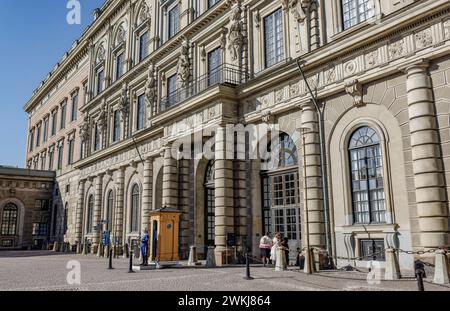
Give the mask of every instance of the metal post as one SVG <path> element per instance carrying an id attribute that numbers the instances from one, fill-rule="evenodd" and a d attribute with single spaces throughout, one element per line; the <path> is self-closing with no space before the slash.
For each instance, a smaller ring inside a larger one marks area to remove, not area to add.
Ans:
<path id="1" fill-rule="evenodd" d="M 112 249 L 110 249 L 109 254 L 109 265 L 108 269 L 110 270 L 113 269 L 112 264 L 112 256 L 113 258 L 112 253 Z"/>
<path id="2" fill-rule="evenodd" d="M 130 253 L 129 265 L 129 269 L 128 273 L 134 273 L 133 268 L 133 257 L 134 253 L 132 249 L 131 248 Z"/>
<path id="3" fill-rule="evenodd" d="M 249 252 L 246 252 L 246 275 L 245 279 L 247 280 L 251 280 L 253 279 L 250 274 L 250 263 Z"/>
<path id="4" fill-rule="evenodd" d="M 305 154 L 306 148 L 306 141 L 305 137 L 306 129 L 302 129 L 302 134 L 303 158 L 303 178 L 304 182 L 305 214 L 305 221 L 306 249 L 305 259 L 304 266 L 304 272 L 308 274 L 312 274 L 312 261 L 310 247 L 309 224 L 309 219 L 308 196 L 308 191 L 306 171 L 306 158 Z"/>
<path id="5" fill-rule="evenodd" d="M 424 291 L 423 277 L 425 277 L 425 271 L 423 262 L 417 261 L 415 263 L 415 274 L 417 282 L 418 287 L 418 291 Z"/>

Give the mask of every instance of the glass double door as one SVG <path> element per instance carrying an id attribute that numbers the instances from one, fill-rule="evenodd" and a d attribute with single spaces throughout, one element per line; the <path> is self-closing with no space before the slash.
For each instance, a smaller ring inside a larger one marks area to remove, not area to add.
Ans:
<path id="1" fill-rule="evenodd" d="M 290 251 L 290 254 L 289 258 L 290 262 L 295 263 L 297 254 L 297 248 L 301 248 L 301 236 L 300 213 L 300 209 L 297 207 L 288 207 L 278 208 L 271 208 L 272 230 L 273 234 L 277 233 L 281 234 L 282 238 L 288 238 L 288 243 Z"/>

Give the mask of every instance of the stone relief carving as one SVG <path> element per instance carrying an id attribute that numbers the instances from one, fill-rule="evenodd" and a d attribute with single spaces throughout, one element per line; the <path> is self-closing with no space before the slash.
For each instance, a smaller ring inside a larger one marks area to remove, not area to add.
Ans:
<path id="1" fill-rule="evenodd" d="M 258 9 L 254 15 L 254 19 L 255 27 L 258 29 L 260 27 L 261 21 L 261 16 L 259 11 Z"/>
<path id="2" fill-rule="evenodd" d="M 236 61 L 241 54 L 244 38 L 242 31 L 243 31 L 243 23 L 241 19 L 242 11 L 239 1 L 236 1 L 230 12 L 230 26 L 228 36 L 228 49 L 230 53 L 232 61 Z"/>
<path id="3" fill-rule="evenodd" d="M 123 27 L 121 26 L 119 26 L 119 28 L 117 32 L 116 39 L 116 46 L 118 46 L 124 43 L 125 43 L 126 39 L 126 33 Z"/>
<path id="4" fill-rule="evenodd" d="M 406 44 L 405 39 L 401 39 L 389 45 L 389 53 L 390 59 L 393 59 L 398 58 L 402 56 L 406 53 Z"/>
<path id="5" fill-rule="evenodd" d="M 286 11 L 290 11 L 294 18 L 299 22 L 303 23 L 306 19 L 306 18 L 311 6 L 311 0 L 281 0 L 283 8 Z"/>
<path id="6" fill-rule="evenodd" d="M 156 99 L 157 93 L 156 86 L 156 82 L 154 68 L 153 64 L 150 64 L 146 83 L 145 93 L 147 101 L 147 107 L 150 108 L 152 107 Z"/>
<path id="7" fill-rule="evenodd" d="M 446 39 L 450 39 L 450 20 L 448 20 L 443 23 L 444 29 L 444 36 Z"/>
<path id="8" fill-rule="evenodd" d="M 357 59 L 353 59 L 344 64 L 344 72 L 346 76 L 354 75 L 358 68 L 358 64 L 356 60 Z"/>
<path id="9" fill-rule="evenodd" d="M 184 38 L 181 47 L 181 53 L 178 61 L 177 68 L 177 73 L 179 86 L 183 88 L 187 86 L 188 85 L 191 73 L 189 51 L 190 50 L 189 45 L 187 38 Z"/>
<path id="10" fill-rule="evenodd" d="M 326 82 L 329 83 L 334 83 L 336 80 L 336 67 L 332 66 L 326 73 Z"/>
<path id="11" fill-rule="evenodd" d="M 222 50 L 226 50 L 227 40 L 228 29 L 226 27 L 222 27 L 221 32 L 221 46 Z"/>
<path id="12" fill-rule="evenodd" d="M 354 106 L 356 107 L 360 107 L 364 105 L 363 98 L 363 88 L 361 83 L 356 79 L 346 83 L 346 90 L 347 94 L 353 97 L 354 101 Z"/>
<path id="13" fill-rule="evenodd" d="M 205 62 L 207 57 L 207 53 L 205 48 L 203 45 L 200 50 L 201 61 L 204 62 Z"/>
<path id="14" fill-rule="evenodd" d="M 433 39 L 431 31 L 431 29 L 426 29 L 416 34 L 415 35 L 415 39 L 417 48 L 424 48 L 429 46 L 433 44 Z"/>
<path id="15" fill-rule="evenodd" d="M 104 100 L 103 98 L 102 103 L 100 109 L 99 108 L 100 112 L 96 120 L 98 129 L 99 129 L 100 133 L 102 133 L 106 130 L 107 120 L 107 106 L 105 98 Z"/>
<path id="16" fill-rule="evenodd" d="M 129 110 L 129 95 L 128 86 L 125 82 L 122 86 L 122 87 L 119 104 L 119 110 L 123 121 L 125 121 L 127 118 Z"/>
<path id="17" fill-rule="evenodd" d="M 106 55 L 106 51 L 103 44 L 101 44 L 98 49 L 97 54 L 97 60 L 96 58 L 97 63 L 99 63 L 105 60 Z"/>
<path id="18" fill-rule="evenodd" d="M 89 134 L 90 128 L 89 123 L 89 119 L 86 113 L 83 118 L 83 122 L 80 124 L 79 128 L 80 128 L 79 132 L 81 140 L 83 143 L 88 141 L 90 136 Z"/>
<path id="19" fill-rule="evenodd" d="M 283 101 L 284 97 L 284 89 L 281 89 L 276 91 L 276 97 L 275 95 L 276 101 L 277 103 Z"/>
<path id="20" fill-rule="evenodd" d="M 144 2 L 141 7 L 138 18 L 138 25 L 142 24 L 144 22 L 148 19 L 149 19 L 150 14 L 149 9 L 145 2 Z"/>
<path id="21" fill-rule="evenodd" d="M 379 54 L 377 50 L 376 50 L 367 54 L 365 58 L 366 58 L 366 63 L 368 68 L 372 68 L 378 65 L 379 65 Z"/>

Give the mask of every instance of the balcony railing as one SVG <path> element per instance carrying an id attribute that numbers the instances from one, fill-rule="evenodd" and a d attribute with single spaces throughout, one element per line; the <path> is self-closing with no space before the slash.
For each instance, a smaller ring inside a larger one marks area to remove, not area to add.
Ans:
<path id="1" fill-rule="evenodd" d="M 236 86 L 249 80 L 249 74 L 241 70 L 237 66 L 226 64 L 222 64 L 222 65 L 212 70 L 206 74 L 191 82 L 187 87 L 178 89 L 167 96 L 161 99 L 160 106 L 160 112 L 163 112 L 177 106 L 183 102 L 217 85 L 223 85 Z"/>

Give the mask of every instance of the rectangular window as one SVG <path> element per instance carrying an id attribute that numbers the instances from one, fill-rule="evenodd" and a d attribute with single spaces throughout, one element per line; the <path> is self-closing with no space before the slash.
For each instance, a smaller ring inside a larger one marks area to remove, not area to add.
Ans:
<path id="1" fill-rule="evenodd" d="M 121 131 L 120 130 L 120 113 L 117 109 L 114 113 L 113 118 L 113 123 L 114 127 L 113 132 L 113 142 L 116 142 L 120 140 Z"/>
<path id="2" fill-rule="evenodd" d="M 115 69 L 115 80 L 117 80 L 123 75 L 124 71 L 124 53 L 120 53 L 120 54 L 116 56 Z"/>
<path id="3" fill-rule="evenodd" d="M 282 9 L 279 9 L 270 15 L 264 18 L 264 38 L 265 60 L 265 64 L 266 68 L 274 65 L 284 59 L 284 43 L 283 22 L 283 18 Z"/>
<path id="4" fill-rule="evenodd" d="M 371 18 L 375 15 L 375 9 L 372 0 L 342 0 L 342 10 L 343 22 L 344 30 L 348 29 L 354 26 Z"/>
<path id="5" fill-rule="evenodd" d="M 169 11 L 168 18 L 168 37 L 169 39 L 176 35 L 179 31 L 179 5 L 177 5 Z"/>
<path id="6" fill-rule="evenodd" d="M 66 121 L 67 105 L 65 104 L 61 106 L 61 116 L 60 125 L 60 129 L 64 129 L 66 124 L 65 125 Z"/>
<path id="7" fill-rule="evenodd" d="M 69 165 L 73 164 L 74 148 L 75 139 L 70 139 L 68 143 L 68 165 Z"/>
<path id="8" fill-rule="evenodd" d="M 222 49 L 220 48 L 216 48 L 216 49 L 208 53 L 208 85 L 210 86 L 215 85 L 221 82 L 221 74 L 220 76 L 221 71 L 220 71 L 222 63 Z"/>
<path id="9" fill-rule="evenodd" d="M 29 147 L 29 151 L 32 152 L 34 148 L 34 130 L 30 132 L 29 145 L 30 143 Z"/>
<path id="10" fill-rule="evenodd" d="M 98 70 L 96 74 L 96 95 L 100 94 L 104 89 L 105 79 L 105 75 L 103 67 L 102 69 Z"/>
<path id="11" fill-rule="evenodd" d="M 49 121 L 48 117 L 44 120 L 43 135 L 43 140 L 45 143 L 48 139 L 48 133 Z"/>
<path id="12" fill-rule="evenodd" d="M 52 130 L 51 134 L 52 136 L 56 135 L 57 123 L 57 111 L 54 111 L 52 114 Z"/>
<path id="13" fill-rule="evenodd" d="M 49 200 L 41 200 L 37 199 L 39 200 L 35 200 L 35 210 L 42 211 L 47 211 L 49 210 L 50 202 Z"/>
<path id="14" fill-rule="evenodd" d="M 62 169 L 63 160 L 64 148 L 65 147 L 61 146 L 58 149 L 58 158 L 57 169 L 60 170 Z"/>
<path id="15" fill-rule="evenodd" d="M 32 234 L 34 236 L 45 236 L 47 235 L 47 231 L 48 225 L 45 223 L 33 223 Z"/>
<path id="16" fill-rule="evenodd" d="M 77 120 L 78 108 L 78 94 L 74 94 L 72 97 L 71 114 L 71 122 Z"/>
<path id="17" fill-rule="evenodd" d="M 145 97 L 144 95 L 140 95 L 138 98 L 137 105 L 137 118 L 136 123 L 137 125 L 136 129 L 139 130 L 145 128 L 145 119 L 146 109 L 145 105 L 146 105 L 145 101 Z"/>
<path id="18" fill-rule="evenodd" d="M 149 51 L 149 35 L 148 31 L 147 31 L 139 37 L 139 61 L 141 61 L 145 59 L 148 55 Z"/>
<path id="19" fill-rule="evenodd" d="M 175 104 L 176 104 L 176 98 L 177 82 L 177 78 L 176 74 L 171 76 L 167 79 L 167 91 L 168 101 L 169 107 Z"/>
<path id="20" fill-rule="evenodd" d="M 271 226 L 271 213 L 270 206 L 271 208 L 270 187 L 270 180 L 268 176 L 263 174 L 262 178 L 262 182 L 263 198 L 262 202 L 263 214 L 263 223 L 264 233 L 266 233 L 272 231 Z"/>
<path id="21" fill-rule="evenodd" d="M 377 261 L 385 261 L 385 253 L 383 250 L 385 249 L 384 244 L 384 240 L 380 239 L 375 239 L 373 240 L 360 240 L 361 257 L 363 257 L 362 260 L 368 261 L 372 260 Z"/>
<path id="22" fill-rule="evenodd" d="M 46 156 L 45 154 L 41 154 L 41 170 L 45 170 L 46 160 Z"/>
<path id="23" fill-rule="evenodd" d="M 95 125 L 94 134 L 94 151 L 96 151 L 100 150 L 101 137 L 100 136 L 100 131 L 97 124 Z"/>
<path id="24" fill-rule="evenodd" d="M 40 146 L 41 134 L 41 128 L 42 127 L 38 126 L 36 132 L 37 133 L 36 136 L 36 147 L 39 147 Z"/>
<path id="25" fill-rule="evenodd" d="M 212 7 L 220 1 L 221 0 L 208 0 L 208 8 L 211 8 Z"/>
<path id="26" fill-rule="evenodd" d="M 53 170 L 54 155 L 54 151 L 52 150 L 50 150 L 49 153 L 49 162 L 48 169 L 49 171 Z"/>

